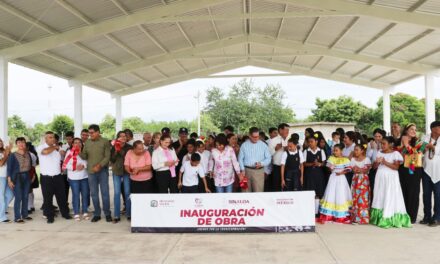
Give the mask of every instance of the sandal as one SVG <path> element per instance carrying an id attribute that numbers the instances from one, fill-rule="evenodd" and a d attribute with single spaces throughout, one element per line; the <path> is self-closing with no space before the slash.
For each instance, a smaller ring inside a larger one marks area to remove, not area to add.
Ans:
<path id="1" fill-rule="evenodd" d="M 79 221 L 81 220 L 79 213 L 78 215 L 74 215 L 74 220 Z"/>
<path id="2" fill-rule="evenodd" d="M 90 220 L 90 218 L 88 214 L 89 213 L 85 213 L 84 212 L 83 217 L 85 220 Z"/>

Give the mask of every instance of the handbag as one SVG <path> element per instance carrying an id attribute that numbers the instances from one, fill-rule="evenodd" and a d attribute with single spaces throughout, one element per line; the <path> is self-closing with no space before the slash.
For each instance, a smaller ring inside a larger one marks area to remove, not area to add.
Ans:
<path id="1" fill-rule="evenodd" d="M 407 168 L 411 168 L 411 164 L 412 165 L 417 168 L 418 167 L 422 167 L 422 158 L 423 154 L 420 152 L 416 152 L 412 154 L 406 154 L 404 157 L 404 167 Z"/>

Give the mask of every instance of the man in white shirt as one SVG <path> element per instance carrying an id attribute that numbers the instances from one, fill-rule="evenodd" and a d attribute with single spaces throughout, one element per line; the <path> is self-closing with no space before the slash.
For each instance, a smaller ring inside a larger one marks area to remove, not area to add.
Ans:
<path id="1" fill-rule="evenodd" d="M 437 145 L 440 134 L 440 121 L 435 121 L 430 124 L 431 132 L 432 133 L 427 135 L 425 141 L 429 144 L 426 145 L 423 165 L 424 171 L 422 178 L 423 193 L 424 213 L 424 217 L 420 224 L 429 224 L 429 226 L 434 227 L 440 225 L 440 146 L 438 143 Z M 432 215 L 432 195 L 434 195 L 434 215 Z"/>
<path id="2" fill-rule="evenodd" d="M 54 132 L 49 131 L 45 133 L 45 143 L 36 148 L 39 160 L 41 179 L 41 185 L 43 196 L 43 206 L 44 214 L 47 218 L 47 223 L 52 224 L 54 221 L 54 209 L 52 205 L 53 203 L 53 196 L 55 195 L 62 216 L 66 219 L 71 219 L 67 205 L 67 200 L 65 190 L 65 185 L 63 177 L 61 175 L 61 155 L 59 152 L 59 147 L 56 143 Z"/>
<path id="3" fill-rule="evenodd" d="M 272 169 L 271 180 L 269 180 L 270 186 L 268 190 L 273 192 L 277 191 L 281 191 L 281 162 L 283 151 L 287 150 L 289 131 L 290 126 L 285 123 L 281 123 L 278 127 L 278 136 L 270 140 L 269 149 L 272 156 Z"/>

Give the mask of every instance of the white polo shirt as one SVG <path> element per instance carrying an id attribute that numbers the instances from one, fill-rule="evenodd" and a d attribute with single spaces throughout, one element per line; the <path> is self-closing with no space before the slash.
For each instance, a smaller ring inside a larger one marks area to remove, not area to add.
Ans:
<path id="1" fill-rule="evenodd" d="M 272 155 L 272 161 L 274 165 L 280 166 L 281 164 L 282 155 L 285 150 L 284 149 L 288 144 L 288 137 L 285 139 L 284 139 L 279 135 L 276 137 L 271 139 L 269 145 L 269 150 Z M 277 151 L 275 149 L 278 144 L 282 144 L 282 148 Z"/>
<path id="2" fill-rule="evenodd" d="M 61 154 L 57 151 L 56 150 L 47 155 L 43 155 L 42 152 L 45 149 L 49 147 L 49 145 L 45 143 L 41 145 L 36 148 L 39 159 L 40 171 L 41 176 L 42 175 L 49 176 L 53 176 L 60 175 L 61 173 Z"/>

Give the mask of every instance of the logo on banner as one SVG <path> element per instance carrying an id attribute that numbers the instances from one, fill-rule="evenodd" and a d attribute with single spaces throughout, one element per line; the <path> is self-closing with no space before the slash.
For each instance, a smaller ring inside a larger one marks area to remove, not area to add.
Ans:
<path id="1" fill-rule="evenodd" d="M 158 201 L 156 200 L 151 200 L 150 205 L 150 207 L 158 207 Z"/>
<path id="2" fill-rule="evenodd" d="M 194 202 L 195 200 L 195 207 L 203 207 L 203 200 L 200 198 L 195 198 Z"/>
<path id="3" fill-rule="evenodd" d="M 294 199 L 292 198 L 283 198 L 279 199 L 276 199 L 276 204 L 279 205 L 293 205 L 294 203 Z"/>

